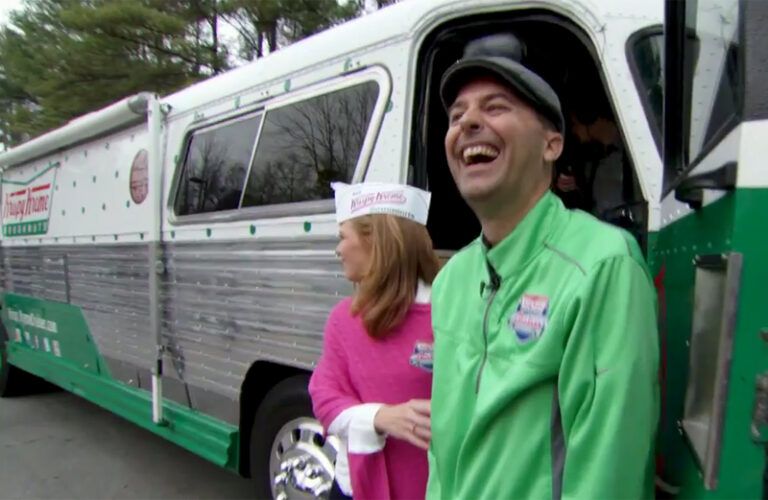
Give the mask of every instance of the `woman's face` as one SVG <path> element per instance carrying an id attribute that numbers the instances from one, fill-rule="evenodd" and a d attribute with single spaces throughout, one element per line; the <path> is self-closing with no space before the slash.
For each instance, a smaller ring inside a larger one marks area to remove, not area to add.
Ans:
<path id="1" fill-rule="evenodd" d="M 371 251 L 354 228 L 350 221 L 344 221 L 339 228 L 339 234 L 340 240 L 336 248 L 336 252 L 341 261 L 346 278 L 352 282 L 357 283 L 361 281 L 367 272 L 370 264 Z"/>

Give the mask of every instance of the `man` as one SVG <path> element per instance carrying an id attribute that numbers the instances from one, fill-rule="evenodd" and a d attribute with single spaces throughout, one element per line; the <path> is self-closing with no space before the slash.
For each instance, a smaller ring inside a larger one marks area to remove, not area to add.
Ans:
<path id="1" fill-rule="evenodd" d="M 521 52 L 514 37 L 498 35 L 469 44 L 463 58 L 447 71 L 441 82 L 441 97 L 450 117 L 445 146 L 449 167 L 457 187 L 482 224 L 482 236 L 454 256 L 439 275 L 433 286 L 433 323 L 435 339 L 429 499 L 574 498 L 609 499 L 651 497 L 653 493 L 653 446 L 658 410 L 657 366 L 658 360 L 654 290 L 641 254 L 631 236 L 582 212 L 567 210 L 549 189 L 552 165 L 562 151 L 564 122 L 556 94 L 544 80 L 515 60 Z"/>

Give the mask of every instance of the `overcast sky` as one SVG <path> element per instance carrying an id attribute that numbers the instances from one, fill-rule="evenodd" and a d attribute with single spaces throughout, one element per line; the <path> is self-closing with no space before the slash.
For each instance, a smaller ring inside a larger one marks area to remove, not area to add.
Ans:
<path id="1" fill-rule="evenodd" d="M 5 24 L 8 19 L 8 13 L 13 10 L 19 9 L 22 5 L 22 0 L 0 0 L 0 25 Z"/>

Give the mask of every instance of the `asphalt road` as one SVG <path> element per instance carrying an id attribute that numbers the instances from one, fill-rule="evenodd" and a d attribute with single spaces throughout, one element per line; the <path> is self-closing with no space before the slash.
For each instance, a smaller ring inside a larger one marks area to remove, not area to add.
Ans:
<path id="1" fill-rule="evenodd" d="M 58 392 L 13 398 L 0 399 L 0 499 L 232 499 L 252 497 L 249 482 L 90 403 L 66 392 Z"/>

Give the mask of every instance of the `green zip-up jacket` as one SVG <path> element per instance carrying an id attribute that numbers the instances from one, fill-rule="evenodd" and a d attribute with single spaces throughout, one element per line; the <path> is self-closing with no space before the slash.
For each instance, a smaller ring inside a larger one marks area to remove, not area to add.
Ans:
<path id="1" fill-rule="evenodd" d="M 429 453 L 430 469 L 427 499 L 583 498 L 590 499 L 653 498 L 653 453 L 658 414 L 658 345 L 655 290 L 636 241 L 624 231 L 608 225 L 583 212 L 567 210 L 556 196 L 548 192 L 505 239 L 489 250 L 479 238 L 450 259 L 433 284 L 432 307 L 435 342 L 432 402 L 432 439 Z"/>

